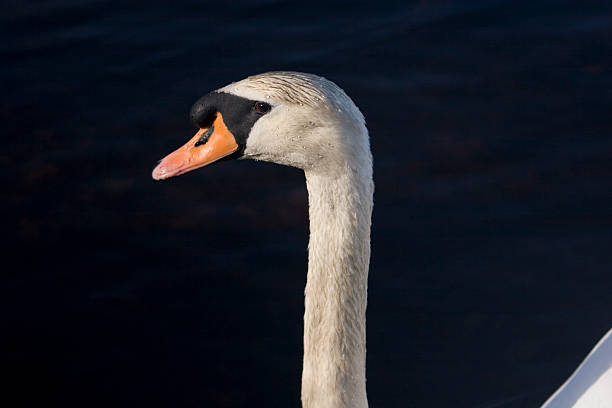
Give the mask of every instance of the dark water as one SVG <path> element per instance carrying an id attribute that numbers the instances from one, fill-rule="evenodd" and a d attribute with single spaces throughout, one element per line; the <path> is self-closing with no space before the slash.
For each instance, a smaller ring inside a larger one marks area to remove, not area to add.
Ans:
<path id="1" fill-rule="evenodd" d="M 364 111 L 371 132 L 376 184 L 368 317 L 368 390 L 371 407 L 536 407 L 566 378 L 612 322 L 612 11 L 608 2 L 558 1 L 435 1 L 362 3 L 292 2 L 123 2 L 89 1 L 5 2 L 0 17 L 2 171 L 3 281 L 1 288 L 2 370 L 9 375 L 0 398 L 13 400 L 10 406 L 107 407 L 295 407 L 299 405 L 303 295 L 307 257 L 307 200 L 303 176 L 298 170 L 260 163 L 227 162 L 159 184 L 149 178 L 155 162 L 194 133 L 186 113 L 202 93 L 257 72 L 285 69 L 318 73 L 340 84 Z"/>

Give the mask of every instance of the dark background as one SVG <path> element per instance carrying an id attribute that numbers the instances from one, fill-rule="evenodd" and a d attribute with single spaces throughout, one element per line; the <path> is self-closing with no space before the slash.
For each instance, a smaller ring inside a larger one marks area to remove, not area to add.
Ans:
<path id="1" fill-rule="evenodd" d="M 248 161 L 226 162 L 158 184 L 149 178 L 156 161 L 191 137 L 194 131 L 187 118 L 190 105 L 202 94 L 254 73 L 284 69 L 317 73 L 341 85 L 364 112 L 371 133 L 376 185 L 368 314 L 368 395 L 372 407 L 536 407 L 567 378 L 612 322 L 612 12 L 608 1 L 427 1 L 305 2 L 3 1 L 0 26 L 2 211 L 1 363 L 7 375 L 0 398 L 14 400 L 7 407 L 55 406 L 68 407 L 298 407 L 301 369 L 303 296 L 307 258 L 307 200 L 303 174 L 295 169 Z"/>

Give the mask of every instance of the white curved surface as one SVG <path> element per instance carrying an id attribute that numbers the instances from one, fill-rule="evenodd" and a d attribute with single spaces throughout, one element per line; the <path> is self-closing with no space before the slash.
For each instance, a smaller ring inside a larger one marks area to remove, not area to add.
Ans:
<path id="1" fill-rule="evenodd" d="M 544 403 L 541 408 L 612 408 L 612 328 L 606 334 L 597 344 L 567 381 Z"/>

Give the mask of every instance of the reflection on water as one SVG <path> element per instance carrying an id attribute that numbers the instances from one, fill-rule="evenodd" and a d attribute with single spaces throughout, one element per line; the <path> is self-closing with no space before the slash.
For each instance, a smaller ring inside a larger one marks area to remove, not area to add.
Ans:
<path id="1" fill-rule="evenodd" d="M 22 390 L 37 390 L 53 406 L 298 406 L 307 236 L 307 203 L 303 176 L 298 170 L 259 163 L 227 162 L 160 184 L 149 179 L 154 162 L 193 133 L 187 118 L 189 105 L 205 92 L 257 72 L 280 69 L 315 72 L 335 81 L 351 95 L 367 117 L 375 160 L 376 189 L 368 319 L 368 389 L 371 406 L 525 407 L 540 404 L 566 377 L 612 322 L 611 236 L 612 123 L 609 118 L 612 80 L 611 12 L 604 2 L 433 2 L 340 4 L 285 2 L 180 3 L 59 1 L 14 3 L 0 17 L 3 94 L 0 115 L 5 146 L 0 153 L 3 212 L 7 273 L 2 295 L 10 385 L 27 405 L 39 396 Z"/>

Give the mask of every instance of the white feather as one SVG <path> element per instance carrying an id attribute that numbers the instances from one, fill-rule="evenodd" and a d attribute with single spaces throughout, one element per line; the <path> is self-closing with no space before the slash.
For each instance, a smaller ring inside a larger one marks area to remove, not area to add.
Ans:
<path id="1" fill-rule="evenodd" d="M 373 198 L 372 162 L 368 134 L 362 115 L 347 95 L 333 83 L 323 78 L 308 74 L 285 72 L 275 72 L 247 78 L 219 90 L 255 100 L 264 100 L 273 106 L 272 111 L 256 122 L 248 137 L 244 157 L 268 161 L 300 168 L 305 171 L 309 198 L 310 233 L 308 274 L 305 292 L 304 337 L 304 354 L 302 384 L 302 402 L 304 408 L 364 408 L 368 406 L 366 395 L 365 378 L 366 339 L 365 320 L 368 269 L 370 254 L 370 229 Z"/>
<path id="2" fill-rule="evenodd" d="M 612 408 L 612 328 L 597 344 L 580 365 L 564 384 L 542 405 L 542 408 Z"/>

